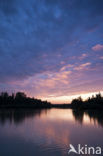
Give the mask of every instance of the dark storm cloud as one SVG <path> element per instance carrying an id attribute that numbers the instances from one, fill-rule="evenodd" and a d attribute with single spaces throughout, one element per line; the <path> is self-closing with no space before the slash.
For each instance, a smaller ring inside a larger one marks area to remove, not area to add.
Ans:
<path id="1" fill-rule="evenodd" d="M 88 45 L 89 40 L 91 37 L 91 41 L 94 39 L 93 44 L 96 44 L 100 38 L 100 29 L 103 33 L 102 27 L 103 23 L 102 17 L 103 18 L 103 0 L 64 0 L 66 1 L 58 0 L 0 0 L 0 81 L 8 81 L 14 79 L 19 79 L 34 75 L 38 73 L 42 73 L 45 71 L 57 71 L 63 66 L 59 63 L 66 57 L 69 56 L 80 55 L 83 48 L 77 47 L 70 48 L 69 45 L 73 42 L 78 39 L 82 43 Z M 94 33 L 89 39 L 87 32 L 91 31 L 96 29 L 96 34 Z M 68 48 L 65 50 L 59 50 L 65 46 L 68 45 Z M 90 46 L 94 46 L 90 42 Z"/>

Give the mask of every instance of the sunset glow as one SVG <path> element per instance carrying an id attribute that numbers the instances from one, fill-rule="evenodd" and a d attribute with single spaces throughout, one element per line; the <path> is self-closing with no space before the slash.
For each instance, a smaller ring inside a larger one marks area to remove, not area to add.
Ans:
<path id="1" fill-rule="evenodd" d="M 94 96 L 92 95 L 96 96 L 95 95 L 99 93 L 97 92 L 93 92 L 91 93 L 83 93 L 85 94 L 82 93 L 77 95 L 73 95 L 69 96 L 71 95 L 67 96 L 53 97 L 47 98 L 43 98 L 43 100 L 47 100 L 55 104 L 59 103 L 63 104 L 61 103 L 70 103 L 72 100 L 81 96 L 83 100 L 89 99 L 87 98 Z M 102 96 L 103 95 L 103 91 L 101 91 Z"/>

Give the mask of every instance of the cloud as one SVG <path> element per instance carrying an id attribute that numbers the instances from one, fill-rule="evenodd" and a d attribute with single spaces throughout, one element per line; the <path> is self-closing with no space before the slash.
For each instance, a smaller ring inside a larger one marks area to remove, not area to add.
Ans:
<path id="1" fill-rule="evenodd" d="M 90 47 L 91 47 L 100 41 L 102 41 L 103 27 L 103 0 L 85 0 L 70 0 L 72 1 L 64 0 L 38 0 L 0 0 L 0 65 L 0 86 L 1 90 L 5 89 L 10 90 L 23 90 L 33 95 L 34 94 L 37 96 L 46 94 L 53 95 L 61 94 L 61 92 L 65 94 L 70 91 L 67 85 L 72 88 L 71 85 L 77 85 L 81 79 L 90 79 L 94 73 L 96 72 L 92 70 L 93 74 L 89 73 L 89 69 L 94 69 L 97 62 L 100 62 L 101 55 L 100 53 L 98 57 L 92 54 Z M 97 67 L 98 75 L 102 72 L 101 63 Z M 95 32 L 90 30 L 94 30 L 95 27 Z M 85 77 L 82 77 L 84 73 Z M 103 45 L 101 44 L 99 48 Z M 86 52 L 87 50 L 88 54 Z"/>
<path id="2" fill-rule="evenodd" d="M 85 59 L 88 55 L 85 53 L 84 53 L 78 58 L 81 60 Z"/>
<path id="3" fill-rule="evenodd" d="M 83 70 L 88 70 L 88 66 L 90 66 L 92 64 L 89 62 L 82 64 L 74 68 L 74 70 L 78 70 L 76 71 Z"/>
<path id="4" fill-rule="evenodd" d="M 103 60 L 103 56 L 100 56 L 100 59 Z"/>
<path id="5" fill-rule="evenodd" d="M 101 44 L 97 44 L 91 48 L 93 49 L 91 50 L 95 51 L 99 51 L 103 50 L 103 45 Z"/>
<path id="6" fill-rule="evenodd" d="M 33 96 L 37 98 L 48 99 L 49 101 L 53 101 L 55 104 L 55 97 L 57 97 L 59 103 L 62 96 L 69 97 L 73 95 L 91 92 L 97 91 L 96 92 L 102 91 L 103 81 L 102 82 L 103 73 L 101 72 L 103 69 L 102 65 L 100 64 L 95 65 L 95 66 L 89 62 L 82 64 L 78 65 L 76 64 L 73 65 L 69 64 L 61 68 L 58 72 L 50 71 L 46 71 L 42 73 L 35 74 L 31 76 L 30 75 L 27 79 L 21 80 L 20 79 L 15 81 L 16 80 L 12 81 L 12 80 L 5 85 L 5 83 L 1 85 L 1 90 L 3 87 L 3 90 L 9 88 L 7 89 L 11 92 L 16 91 L 16 92 L 21 90 L 22 91 L 27 92 L 25 93 L 29 96 Z M 64 99 L 64 101 L 68 102 L 69 100 Z M 78 69 L 74 69 L 77 67 L 78 67 Z M 73 68 L 72 70 L 70 69 Z"/>

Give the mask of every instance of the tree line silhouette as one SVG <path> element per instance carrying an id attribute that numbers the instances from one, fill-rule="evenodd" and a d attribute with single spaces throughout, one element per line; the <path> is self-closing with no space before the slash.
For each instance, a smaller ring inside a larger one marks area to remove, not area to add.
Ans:
<path id="1" fill-rule="evenodd" d="M 10 95 L 6 92 L 2 92 L 1 94 L 0 92 L 0 108 L 63 108 L 67 109 L 65 108 L 70 108 L 78 110 L 85 109 L 103 109 L 103 98 L 101 94 L 96 94 L 96 96 L 92 96 L 90 99 L 90 96 L 87 100 L 83 101 L 84 100 L 80 97 L 76 99 L 73 99 L 71 103 L 72 104 L 52 104 L 49 102 L 40 100 L 40 99 L 33 98 L 27 97 L 25 93 L 21 92 L 17 92 L 16 94 L 12 93 L 12 95 Z"/>
<path id="2" fill-rule="evenodd" d="M 12 95 L 10 95 L 6 92 L 2 92 L 0 95 L 0 107 L 3 108 L 49 108 L 51 107 L 51 103 L 46 101 L 43 101 L 39 99 L 27 97 L 25 93 L 21 92 L 17 92 L 16 94 L 12 93 Z"/>
<path id="3" fill-rule="evenodd" d="M 103 98 L 100 92 L 99 94 L 95 94 L 97 95 L 91 97 L 90 99 L 90 96 L 87 100 L 83 101 L 84 100 L 80 97 L 76 99 L 72 100 L 71 105 L 71 107 L 74 109 L 78 109 L 76 110 L 80 109 L 78 110 L 83 109 L 103 109 Z"/>

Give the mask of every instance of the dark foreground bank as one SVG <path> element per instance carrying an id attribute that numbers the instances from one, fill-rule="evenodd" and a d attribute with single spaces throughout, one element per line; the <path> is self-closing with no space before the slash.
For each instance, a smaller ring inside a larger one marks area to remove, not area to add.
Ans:
<path id="1" fill-rule="evenodd" d="M 10 95 L 6 92 L 4 94 L 4 92 L 0 94 L 0 108 L 51 108 L 51 103 L 46 101 L 43 101 L 39 99 L 28 97 L 27 97 L 25 93 L 21 92 L 17 92 L 16 94 L 12 93 L 14 94 Z"/>
<path id="2" fill-rule="evenodd" d="M 84 109 L 101 109 L 99 110 L 103 109 L 103 98 L 101 94 L 100 93 L 95 96 L 91 96 L 93 97 L 86 99 L 88 100 L 83 101 L 81 97 L 72 100 L 71 104 L 53 104 L 49 103 L 51 102 L 43 101 L 39 99 L 28 97 L 27 97 L 25 93 L 21 92 L 18 92 L 15 94 L 10 95 L 6 92 L 2 92 L 0 95 L 0 108 L 33 108 L 37 109 L 48 108 L 64 108 L 68 109 L 67 108 L 79 110 Z"/>

